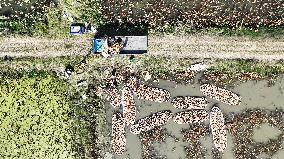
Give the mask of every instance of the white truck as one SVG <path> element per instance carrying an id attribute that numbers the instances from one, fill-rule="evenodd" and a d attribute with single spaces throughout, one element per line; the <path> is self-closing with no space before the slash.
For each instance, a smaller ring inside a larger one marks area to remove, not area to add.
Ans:
<path id="1" fill-rule="evenodd" d="M 111 50 L 118 49 L 113 47 L 119 47 L 117 53 L 118 54 L 142 54 L 147 53 L 148 41 L 148 37 L 146 36 L 115 36 L 111 38 L 107 37 L 97 38 L 93 39 L 93 53 L 98 54 L 106 52 L 106 53 L 110 53 L 110 49 Z M 116 45 L 118 43 L 121 45 Z"/>

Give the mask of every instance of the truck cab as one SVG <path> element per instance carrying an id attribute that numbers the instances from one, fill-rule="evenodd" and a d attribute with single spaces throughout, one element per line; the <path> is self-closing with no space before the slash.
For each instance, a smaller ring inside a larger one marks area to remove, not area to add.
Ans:
<path id="1" fill-rule="evenodd" d="M 85 28 L 84 24 L 78 23 L 72 23 L 70 26 L 70 35 L 80 35 L 84 34 L 86 29 Z"/>

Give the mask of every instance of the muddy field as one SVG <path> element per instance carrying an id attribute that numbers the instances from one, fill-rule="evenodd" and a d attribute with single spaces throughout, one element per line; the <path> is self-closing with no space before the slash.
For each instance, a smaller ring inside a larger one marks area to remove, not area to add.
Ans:
<path id="1" fill-rule="evenodd" d="M 279 77 L 272 87 L 266 80 L 241 82 L 227 88 L 225 88 L 241 96 L 241 104 L 237 106 L 228 105 L 207 97 L 209 103 L 206 109 L 209 112 L 213 105 L 219 106 L 224 115 L 227 132 L 228 143 L 227 147 L 223 153 L 218 152 L 213 143 L 208 121 L 198 124 L 176 124 L 171 120 L 165 125 L 138 135 L 130 133 L 129 126 L 126 129 L 126 152 L 121 155 L 113 155 L 110 147 L 105 157 L 113 157 L 119 159 L 130 158 L 128 159 L 157 158 L 179 159 L 188 158 L 222 158 L 226 159 L 241 158 L 271 158 L 273 159 L 284 158 L 284 142 L 283 105 L 284 97 L 283 93 L 284 89 L 283 77 Z M 170 91 L 171 99 L 177 96 L 204 96 L 200 90 L 200 77 L 198 74 L 190 84 L 178 84 L 172 81 L 160 80 L 147 82 L 146 85 L 162 88 Z M 140 119 L 153 113 L 163 110 L 169 110 L 175 113 L 183 110 L 174 108 L 170 101 L 161 103 L 153 102 L 145 100 L 139 100 L 135 96 L 135 101 L 137 108 L 137 115 L 136 120 Z M 113 113 L 118 111 L 122 112 L 122 108 L 114 108 L 107 102 L 105 102 L 106 115 L 107 119 L 107 128 L 109 131 L 109 144 L 111 133 L 111 118 Z M 197 134 L 195 136 L 189 134 Z"/>

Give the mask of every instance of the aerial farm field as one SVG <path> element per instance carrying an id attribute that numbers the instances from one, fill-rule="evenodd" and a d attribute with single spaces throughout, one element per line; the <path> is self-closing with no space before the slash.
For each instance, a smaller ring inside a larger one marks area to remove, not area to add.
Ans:
<path id="1" fill-rule="evenodd" d="M 177 0 L 151 0 L 135 1 L 107 0 L 99 1 L 95 0 L 83 1 L 79 0 L 23 1 L 4 0 L 0 6 L 0 158 L 45 158 L 142 159 L 257 159 L 284 159 L 284 35 L 283 2 L 274 0 L 253 1 Z M 98 32 L 111 31 L 119 34 L 127 30 L 132 36 L 142 32 L 148 36 L 148 49 L 146 54 L 132 55 L 113 55 L 107 58 L 92 52 L 92 41 L 95 35 L 90 33 L 77 36 L 69 36 L 69 21 L 82 23 L 87 22 L 95 26 Z"/>
<path id="2" fill-rule="evenodd" d="M 4 136 L 0 139 L 2 143 L 8 142 L 9 144 L 2 144 L 1 153 L 8 157 L 31 156 L 37 158 L 43 155 L 52 158 L 64 158 L 60 152 L 66 152 L 70 158 L 105 158 L 109 157 L 122 158 L 250 158 L 260 157 L 265 158 L 280 158 L 284 154 L 282 149 L 283 143 L 283 79 L 284 65 L 282 61 L 269 62 L 246 60 L 204 60 L 210 67 L 203 71 L 188 71 L 187 68 L 192 64 L 199 62 L 199 59 L 184 59 L 149 56 L 141 56 L 136 62 L 130 63 L 128 57 L 115 57 L 112 61 L 94 56 L 89 59 L 90 65 L 84 73 L 72 76 L 68 81 L 63 79 L 64 67 L 69 61 L 76 61 L 75 57 L 68 57 L 41 59 L 37 58 L 32 59 L 26 58 L 1 62 L 2 74 L 10 77 L 1 79 L 1 97 L 3 105 L 8 106 L 9 99 L 13 101 L 24 101 L 20 104 L 10 105 L 10 110 L 3 107 L 1 112 L 2 118 L 1 125 Z M 136 108 L 136 120 L 142 119 L 154 113 L 162 111 L 169 111 L 173 114 L 186 111 L 186 108 L 182 109 L 175 106 L 173 100 L 177 97 L 183 97 L 188 96 L 205 98 L 208 102 L 205 111 L 209 114 L 213 106 L 218 106 L 222 112 L 225 120 L 227 139 L 227 147 L 223 152 L 219 152 L 214 145 L 208 118 L 204 118 L 204 122 L 188 124 L 180 124 L 173 119 L 169 119 L 166 123 L 151 130 L 137 134 L 130 133 L 130 125 L 125 130 L 126 140 L 125 151 L 120 155 L 115 155 L 112 142 L 112 120 L 113 113 L 123 113 L 123 108 L 119 105 L 114 108 L 115 101 L 119 100 L 130 76 L 136 76 L 139 81 L 146 86 L 158 88 L 169 91 L 170 95 L 165 102 L 140 99 L 144 96 L 134 96 Z M 211 84 L 231 91 L 241 97 L 240 105 L 232 105 L 215 100 L 203 94 L 200 90 L 200 86 L 205 83 Z M 114 87 L 120 95 L 109 97 L 107 92 Z M 20 94 L 28 90 L 35 92 L 34 96 L 28 97 Z M 38 150 L 33 144 L 42 145 L 43 143 L 48 147 Z M 16 109 L 35 114 L 23 116 L 21 111 L 12 111 Z M 19 67 L 22 72 L 32 72 L 22 76 L 17 74 Z M 18 121 L 7 128 L 4 123 Z M 44 69 L 47 73 L 34 73 Z M 44 100 L 40 100 L 45 98 L 46 104 L 38 105 Z M 6 131 L 11 132 L 9 136 L 4 135 Z M 10 142 L 13 137 L 18 139 Z M 42 129 L 33 129 L 38 126 Z M 117 81 L 113 84 L 115 77 Z M 42 135 L 33 135 L 29 132 L 36 134 Z M 23 147 L 21 141 L 25 142 Z M 49 129 L 44 128 L 45 124 Z M 56 89 L 61 89 L 62 93 Z M 48 143 L 44 138 L 48 138 Z M 49 151 L 54 147 L 54 151 Z M 14 149 L 10 148 L 15 145 Z"/>
<path id="3" fill-rule="evenodd" d="M 219 152 L 214 145 L 212 139 L 212 130 L 210 130 L 208 119 L 203 122 L 192 123 L 189 118 L 187 123 L 180 123 L 176 121 L 175 116 L 164 124 L 153 129 L 139 134 L 131 133 L 131 126 L 126 127 L 126 151 L 121 155 L 121 147 L 118 147 L 116 158 L 217 158 L 281 158 L 283 155 L 282 145 L 283 147 L 283 108 L 282 104 L 283 92 L 283 85 L 282 76 L 278 77 L 276 72 L 281 72 L 282 66 L 281 62 L 272 66 L 265 66 L 256 62 L 250 61 L 231 61 L 227 63 L 217 62 L 219 66 L 213 67 L 206 72 L 192 73 L 181 72 L 169 73 L 166 68 L 172 67 L 166 64 L 153 67 L 149 66 L 153 71 L 147 70 L 153 77 L 148 81 L 144 81 L 145 70 L 142 68 L 135 73 L 141 78 L 141 84 L 151 87 L 161 88 L 170 92 L 170 97 L 168 101 L 161 102 L 156 99 L 149 100 L 142 99 L 143 95 L 134 96 L 137 114 L 136 120 L 140 120 L 154 113 L 162 111 L 170 111 L 174 114 L 186 111 L 186 108 L 180 109 L 175 106 L 173 100 L 177 97 L 183 97 L 188 96 L 195 97 L 206 97 L 208 104 L 204 109 L 209 113 L 213 106 L 218 106 L 224 115 L 227 134 L 228 146 L 223 152 Z M 238 94 L 241 98 L 241 103 L 238 105 L 232 105 L 209 98 L 200 91 L 200 86 L 204 83 L 209 83 L 224 88 Z M 108 98 L 111 100 L 105 102 L 106 116 L 106 126 L 110 137 L 112 133 L 113 114 L 118 112 L 124 113 L 123 108 L 117 106 L 115 101 L 120 99 Z M 115 150 L 112 148 L 113 142 L 111 136 L 107 141 L 110 146 L 105 150 L 110 153 Z M 117 87 L 118 93 L 122 93 L 123 89 L 119 82 Z M 273 72 L 258 72 L 264 67 Z M 116 70 L 118 79 L 121 79 L 120 71 Z M 178 66 L 172 68 L 180 68 L 180 64 Z M 122 82 L 122 86 L 127 84 Z M 164 61 L 158 61 L 162 64 Z M 189 60 L 185 63 L 189 64 Z M 116 97 L 120 98 L 120 94 Z"/>

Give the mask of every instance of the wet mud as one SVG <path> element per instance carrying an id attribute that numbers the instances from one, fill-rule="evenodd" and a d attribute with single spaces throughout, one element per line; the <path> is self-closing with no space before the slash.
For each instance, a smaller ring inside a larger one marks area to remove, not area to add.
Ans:
<path id="1" fill-rule="evenodd" d="M 206 97 L 208 101 L 208 106 L 204 109 L 209 112 L 213 105 L 218 105 L 224 115 L 227 132 L 227 147 L 223 153 L 220 153 L 214 146 L 212 139 L 212 135 L 209 128 L 209 120 L 202 123 L 188 124 L 176 124 L 171 120 L 164 125 L 138 135 L 130 133 L 128 125 L 126 128 L 126 150 L 124 154 L 119 156 L 117 155 L 112 156 L 117 159 L 122 159 L 127 158 L 131 159 L 150 158 L 167 158 L 172 159 L 195 158 L 220 158 L 229 159 L 254 158 L 258 157 L 265 158 L 284 158 L 284 126 L 283 122 L 284 96 L 284 78 L 278 78 L 273 85 L 269 85 L 267 80 L 255 81 L 249 81 L 241 83 L 225 88 L 241 96 L 241 103 L 238 105 L 229 105 L 213 99 Z M 194 96 L 205 97 L 200 90 L 200 84 L 197 80 L 187 84 L 178 84 L 172 81 L 163 80 L 159 80 L 155 82 L 147 82 L 148 85 L 168 90 L 171 95 L 170 101 L 161 103 L 140 99 L 134 97 L 137 108 L 137 112 L 136 121 L 159 111 L 170 110 L 173 114 L 185 110 L 176 108 L 172 105 L 171 100 L 178 96 Z M 110 104 L 106 102 L 105 107 L 107 111 L 107 118 L 108 122 L 107 127 L 110 131 L 111 125 L 111 117 L 113 112 L 118 111 L 122 112 L 122 108 L 113 108 Z"/>

